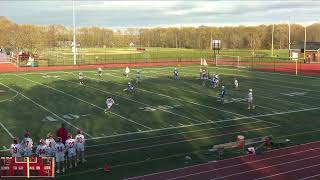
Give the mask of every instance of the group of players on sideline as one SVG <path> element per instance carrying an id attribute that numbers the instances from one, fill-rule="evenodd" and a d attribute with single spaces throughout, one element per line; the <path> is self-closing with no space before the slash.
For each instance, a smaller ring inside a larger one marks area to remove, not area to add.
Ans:
<path id="1" fill-rule="evenodd" d="M 217 74 L 213 73 L 210 77 L 210 74 L 204 69 L 202 69 L 200 73 L 200 78 L 202 81 L 202 86 L 206 86 L 208 80 L 210 82 L 213 88 L 217 88 L 219 86 L 220 78 L 219 74 Z M 255 105 L 253 103 L 253 90 L 249 88 L 247 95 L 245 99 L 246 99 L 248 105 L 248 109 L 255 109 Z M 113 104 L 117 105 L 119 104 L 116 104 L 110 95 L 106 100 L 106 106 L 105 113 L 109 112 Z M 222 85 L 221 88 L 219 95 L 220 99 L 223 104 L 225 103 L 225 98 L 227 95 L 226 89 L 224 85 Z M 130 82 L 128 82 L 128 87 L 122 90 L 128 92 L 133 93 L 135 89 L 134 85 Z M 174 80 L 178 80 L 179 78 L 179 72 L 177 68 L 175 67 L 173 71 L 173 76 Z M 141 77 L 140 70 L 136 70 L 136 83 L 141 83 Z M 233 85 L 235 90 L 239 90 L 239 83 L 236 77 L 234 80 Z M 83 73 L 79 73 L 79 77 L 80 85 L 85 83 L 84 82 L 84 77 Z M 124 71 L 124 75 L 125 77 L 129 77 L 130 70 L 127 66 Z M 102 69 L 100 66 L 98 69 L 98 76 L 101 77 L 102 75 Z"/>
<path id="2" fill-rule="evenodd" d="M 55 140 L 50 132 L 49 132 L 46 139 L 41 138 L 37 147 L 36 144 L 30 136 L 30 132 L 28 131 L 25 132 L 21 142 L 20 143 L 17 137 L 13 139 L 10 150 L 12 157 L 29 157 L 33 156 L 42 157 L 55 157 L 57 173 L 60 173 L 60 169 L 64 173 L 69 163 L 69 168 L 77 167 L 78 163 L 81 161 L 82 163 L 86 162 L 84 154 L 85 138 L 80 129 L 77 130 L 77 134 L 74 139 L 71 133 L 68 134 L 67 130 L 64 128 L 64 124 L 62 124 L 61 128 L 57 129 L 56 138 Z"/>

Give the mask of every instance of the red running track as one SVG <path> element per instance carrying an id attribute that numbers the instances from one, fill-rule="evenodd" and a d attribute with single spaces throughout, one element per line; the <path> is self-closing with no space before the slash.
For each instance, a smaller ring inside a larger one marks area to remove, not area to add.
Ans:
<path id="1" fill-rule="evenodd" d="M 248 155 L 214 162 L 210 162 L 203 164 L 177 169 L 136 177 L 129 178 L 129 180 L 171 180 L 175 179 L 184 180 L 214 180 L 218 179 L 239 180 L 249 180 L 253 179 L 258 180 L 262 179 L 283 180 L 313 179 L 318 178 L 320 179 L 320 141 L 314 142 L 266 152 L 262 155 Z"/>

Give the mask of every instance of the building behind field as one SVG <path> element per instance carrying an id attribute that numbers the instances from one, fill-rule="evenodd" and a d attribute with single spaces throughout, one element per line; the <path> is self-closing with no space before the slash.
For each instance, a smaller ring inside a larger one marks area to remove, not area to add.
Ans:
<path id="1" fill-rule="evenodd" d="M 309 63 L 318 62 L 320 62 L 320 42 L 306 42 L 306 59 L 305 61 Z M 300 43 L 293 44 L 293 45 L 290 51 L 290 57 L 294 57 L 294 54 L 298 54 L 299 58 L 304 58 L 304 42 L 298 42 Z"/>

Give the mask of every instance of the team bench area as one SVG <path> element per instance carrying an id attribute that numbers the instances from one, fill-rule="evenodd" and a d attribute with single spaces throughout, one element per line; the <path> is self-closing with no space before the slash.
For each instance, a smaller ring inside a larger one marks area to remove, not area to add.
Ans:
<path id="1" fill-rule="evenodd" d="M 241 136 L 241 135 L 237 137 L 237 141 L 224 143 L 225 144 L 220 144 L 214 145 L 210 148 L 209 149 L 209 154 L 218 153 L 216 154 L 220 157 L 224 154 L 225 150 L 234 149 L 239 151 L 239 149 L 241 153 L 253 154 L 258 153 L 262 153 L 263 150 L 275 148 L 279 148 L 285 146 L 291 142 L 291 140 L 289 139 L 273 138 L 272 135 L 254 138 L 245 140 L 243 136 Z"/>

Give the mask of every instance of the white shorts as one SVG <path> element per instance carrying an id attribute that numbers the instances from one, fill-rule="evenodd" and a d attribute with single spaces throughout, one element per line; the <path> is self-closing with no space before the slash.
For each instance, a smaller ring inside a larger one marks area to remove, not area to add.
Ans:
<path id="1" fill-rule="evenodd" d="M 248 103 L 252 103 L 253 101 L 253 99 L 252 98 L 248 98 Z"/>
<path id="2" fill-rule="evenodd" d="M 78 144 L 76 145 L 77 151 L 78 152 L 84 152 L 84 144 Z"/>
<path id="3" fill-rule="evenodd" d="M 107 108 L 110 109 L 111 108 L 113 104 L 107 104 Z"/>
<path id="4" fill-rule="evenodd" d="M 76 156 L 76 149 L 74 148 L 72 149 L 68 149 L 68 157 L 72 157 Z"/>
<path id="5" fill-rule="evenodd" d="M 56 162 L 61 162 L 65 161 L 65 155 L 60 153 L 56 153 L 55 156 Z"/>

